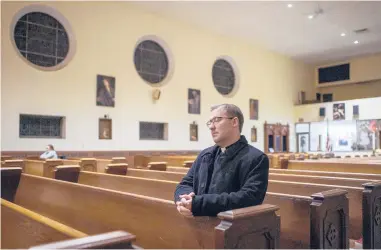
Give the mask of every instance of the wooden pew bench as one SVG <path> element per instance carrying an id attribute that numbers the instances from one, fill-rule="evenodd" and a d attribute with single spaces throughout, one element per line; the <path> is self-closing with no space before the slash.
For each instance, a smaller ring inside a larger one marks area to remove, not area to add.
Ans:
<path id="1" fill-rule="evenodd" d="M 48 177 L 53 178 L 54 172 L 54 170 L 56 166 L 63 165 L 63 161 L 58 159 L 49 159 L 45 161 L 41 160 L 25 160 L 24 163 L 25 163 L 24 168 L 24 173 L 34 175 Z"/>
<path id="2" fill-rule="evenodd" d="M 381 163 L 369 162 L 341 162 L 337 160 L 323 160 L 315 161 L 317 160 L 312 160 L 296 161 L 292 160 L 287 162 L 287 169 L 306 170 L 332 171 L 343 172 L 362 173 L 381 174 Z"/>
<path id="3" fill-rule="evenodd" d="M 87 236 L 86 234 L 53 220 L 3 199 L 1 199 L 1 245 L 2 249 L 23 249 L 42 244 L 69 239 L 78 238 Z"/>
<path id="4" fill-rule="evenodd" d="M 321 232 L 320 227 L 324 227 L 323 220 L 327 211 L 336 215 L 344 216 L 348 216 L 348 202 L 345 195 L 346 191 L 336 190 L 312 195 L 312 197 L 302 196 L 294 196 L 286 194 L 268 193 L 264 202 L 277 205 L 280 209 L 278 212 L 281 216 L 282 220 L 281 227 L 281 248 L 320 248 L 329 246 L 323 234 L 319 236 L 314 235 L 315 238 L 310 238 L 314 231 Z M 125 192 L 137 194 L 170 200 L 174 200 L 174 191 L 178 182 L 123 176 L 111 175 L 81 171 L 78 180 L 80 184 L 100 187 Z M 341 221 L 348 224 L 348 217 L 343 217 L 335 221 L 336 228 L 342 233 L 336 237 L 340 238 L 334 243 L 334 247 L 340 248 L 348 246 L 348 235 L 346 227 L 340 227 L 336 222 Z M 335 215 L 328 220 L 324 220 L 324 223 L 333 223 Z M 333 212 L 339 209 L 344 210 L 343 214 Z M 316 218 L 315 222 L 311 222 L 311 218 Z M 295 226 L 300 224 L 300 228 Z M 309 231 L 313 228 L 313 231 Z"/>
<path id="5" fill-rule="evenodd" d="M 62 165 L 79 165 L 81 168 L 82 169 L 80 170 L 97 172 L 97 159 L 93 158 L 82 158 L 79 160 L 63 160 L 63 164 L 59 164 Z"/>
<path id="6" fill-rule="evenodd" d="M 358 173 L 340 172 L 336 172 L 307 170 L 303 170 L 285 169 L 270 169 L 270 174 L 272 173 L 285 174 L 302 175 L 323 176 L 332 177 L 351 178 L 360 179 L 377 180 L 381 180 L 381 174 L 374 174 Z"/>
<path id="7" fill-rule="evenodd" d="M 348 178 L 338 177 L 320 176 L 304 175 L 286 174 L 270 173 L 269 176 L 270 180 L 277 180 L 284 181 L 297 182 L 310 183 L 323 184 L 334 185 L 345 186 L 358 187 L 362 187 L 363 184 L 370 182 L 375 182 L 378 180 L 360 179 Z"/>
<path id="8" fill-rule="evenodd" d="M 19 159 L 14 159 L 12 160 L 7 160 L 0 162 L 2 163 L 1 166 L 2 167 L 8 168 L 13 167 L 19 167 L 23 169 L 24 171 L 24 161 Z"/>
<path id="9" fill-rule="evenodd" d="M 279 244 L 280 219 L 275 212 L 279 209 L 275 206 L 267 204 L 219 213 L 217 217 L 203 217 L 187 218 L 178 213 L 172 200 L 171 201 L 94 187 L 25 174 L 21 174 L 14 199 L 14 203 L 58 221 L 83 232 L 92 235 L 117 230 L 127 231 L 137 236 L 137 245 L 147 248 L 278 248 Z"/>

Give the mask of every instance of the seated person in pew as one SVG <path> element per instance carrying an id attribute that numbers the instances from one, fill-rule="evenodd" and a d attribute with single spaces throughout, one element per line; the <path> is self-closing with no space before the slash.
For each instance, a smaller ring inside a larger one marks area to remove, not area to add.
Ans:
<path id="1" fill-rule="evenodd" d="M 58 157 L 56 151 L 55 151 L 53 146 L 52 144 L 48 144 L 46 147 L 46 151 L 42 154 L 40 155 L 40 159 L 57 159 Z"/>
<path id="2" fill-rule="evenodd" d="M 176 188 L 174 196 L 178 211 L 185 216 L 216 216 L 219 212 L 252 206 L 262 204 L 268 187 L 269 167 L 269 158 L 261 151 L 248 144 L 246 138 L 241 134 L 244 121 L 243 115 L 241 111 L 237 106 L 230 104 L 223 104 L 211 107 L 212 117 L 207 123 L 213 139 L 216 144 L 214 146 L 204 149 L 199 155 L 186 175 Z"/>

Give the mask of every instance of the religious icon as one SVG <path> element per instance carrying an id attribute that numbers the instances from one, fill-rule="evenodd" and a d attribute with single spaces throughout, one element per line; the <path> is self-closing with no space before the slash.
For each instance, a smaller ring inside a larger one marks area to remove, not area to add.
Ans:
<path id="1" fill-rule="evenodd" d="M 97 75 L 97 83 L 96 102 L 97 106 L 115 107 L 115 78 L 113 77 L 105 76 L 101 75 Z"/>
<path id="2" fill-rule="evenodd" d="M 194 123 L 192 124 L 190 124 L 190 141 L 198 141 L 198 125 Z"/>
<path id="3" fill-rule="evenodd" d="M 258 120 L 258 100 L 252 99 L 250 99 L 250 119 L 253 120 Z"/>
<path id="4" fill-rule="evenodd" d="M 99 139 L 112 139 L 112 120 L 110 119 L 99 119 Z"/>
<path id="5" fill-rule="evenodd" d="M 200 98 L 201 98 L 200 94 L 200 90 L 192 89 L 188 89 L 188 113 L 191 114 L 200 114 Z"/>
<path id="6" fill-rule="evenodd" d="M 343 103 L 336 103 L 338 104 L 333 104 L 333 120 L 344 120 L 345 118 L 345 104 Z"/>

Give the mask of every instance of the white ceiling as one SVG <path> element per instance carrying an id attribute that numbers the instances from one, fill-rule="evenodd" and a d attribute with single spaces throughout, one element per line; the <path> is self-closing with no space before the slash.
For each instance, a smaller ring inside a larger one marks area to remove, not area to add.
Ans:
<path id="1" fill-rule="evenodd" d="M 363 2 L 339 1 L 335 2 L 329 1 L 291 2 L 280 1 L 274 2 L 258 1 L 254 2 L 244 1 L 168 1 L 164 2 L 158 1 L 135 3 L 160 14 L 177 18 L 225 35 L 243 38 L 251 42 L 264 46 L 269 49 L 309 63 L 318 64 L 331 61 L 345 60 L 351 57 L 381 52 L 381 2 Z M 320 7 L 324 12 L 311 20 L 307 16 L 313 14 Z M 369 32 L 357 35 L 353 30 L 368 28 Z M 291 8 L 286 7 L 290 2 L 294 7 Z M 342 32 L 346 33 L 345 37 L 339 36 Z M 360 42 L 354 45 L 355 40 Z"/>

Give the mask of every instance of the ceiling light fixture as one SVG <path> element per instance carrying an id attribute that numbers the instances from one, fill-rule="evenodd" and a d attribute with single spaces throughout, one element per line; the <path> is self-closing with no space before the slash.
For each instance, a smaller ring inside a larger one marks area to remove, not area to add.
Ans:
<path id="1" fill-rule="evenodd" d="M 292 4 L 288 4 L 287 6 L 288 8 L 292 8 L 294 6 Z"/>
<path id="2" fill-rule="evenodd" d="M 358 44 L 360 42 L 357 40 L 353 42 L 355 43 L 353 44 Z"/>
<path id="3" fill-rule="evenodd" d="M 347 35 L 345 33 L 341 33 L 342 38 L 343 37 Z"/>
<path id="4" fill-rule="evenodd" d="M 308 17 L 309 19 L 313 19 L 314 17 L 314 15 L 309 15 Z"/>

